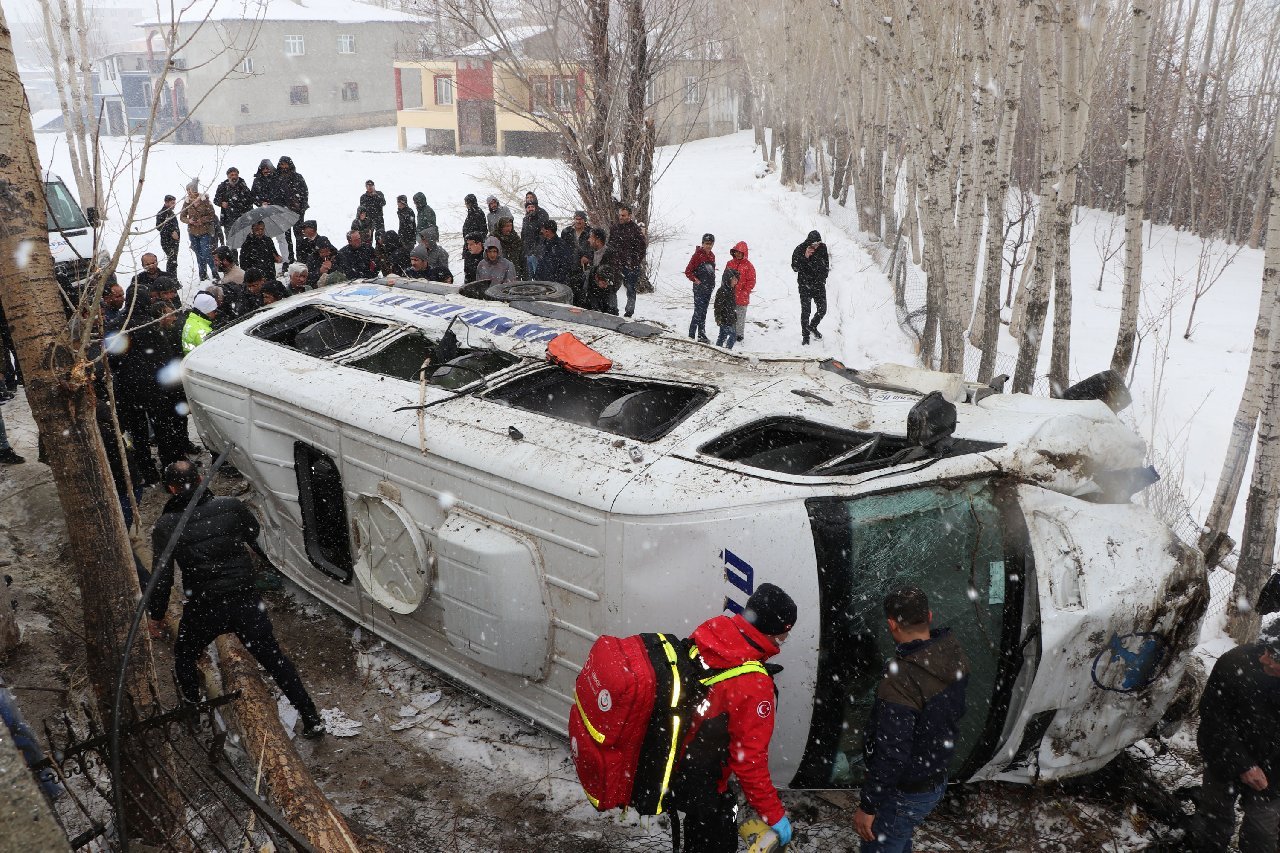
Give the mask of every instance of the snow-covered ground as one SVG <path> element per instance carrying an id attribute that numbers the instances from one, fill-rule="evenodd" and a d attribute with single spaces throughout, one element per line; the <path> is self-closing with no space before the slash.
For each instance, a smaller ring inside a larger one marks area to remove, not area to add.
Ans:
<path id="1" fill-rule="evenodd" d="M 651 247 L 656 293 L 641 296 L 636 315 L 685 331 L 691 308 L 690 287 L 681 272 L 702 233 L 714 232 L 721 269 L 733 244 L 745 240 L 757 272 L 745 350 L 838 356 L 855 368 L 885 362 L 918 363 L 915 341 L 898 327 L 890 283 L 869 253 L 869 243 L 852 229 L 852 211 L 836 209 L 831 217 L 819 216 L 814 191 L 790 192 L 779 186 L 776 175 L 755 177 L 759 158 L 748 132 L 688 144 L 669 162 L 655 191 L 654 230 L 667 236 Z M 1195 518 L 1201 517 L 1213 492 L 1248 363 L 1261 279 L 1262 251 L 1210 244 L 1163 226 L 1149 229 L 1140 327 L 1141 347 L 1131 384 L 1135 403 L 1127 415 L 1151 447 L 1152 459 L 1167 480 L 1177 483 Z M 210 194 L 230 164 L 250 179 L 259 159 L 290 155 L 310 185 L 312 217 L 335 243 L 341 243 L 366 179 L 373 179 L 388 198 L 387 221 L 395 221 L 394 196 L 423 191 L 436 211 L 455 272 L 459 272 L 464 194 L 495 194 L 515 210 L 525 189 L 537 191 L 556 220 L 566 224 L 574 208 L 563 169 L 553 161 L 524 158 L 455 157 L 396 152 L 393 127 L 235 148 L 162 145 L 152 151 L 137 225 L 121 263 L 121 271 L 134 270 L 143 251 L 159 251 L 150 221 L 166 192 L 178 195 L 194 176 Z M 1108 367 L 1118 321 L 1123 254 L 1102 258 L 1124 238 L 1121 224 L 1108 214 L 1081 210 L 1072 237 L 1074 300 L 1072 381 Z M 407 734 L 423 731 L 426 745 L 485 772 L 512 772 L 492 749 L 494 720 L 472 713 L 448 728 L 462 740 L 432 743 L 442 711 L 423 697 L 424 687 L 387 682 L 393 715 L 352 729 L 355 741 L 396 726 Z M 823 324 L 824 340 L 801 348 L 795 278 L 789 267 L 792 248 L 816 227 L 831 249 L 830 316 Z M 549 758 L 537 748 L 516 776 L 545 780 L 545 796 L 560 806 L 578 796 L 571 779 L 563 779 L 563 751 Z M 116 186 L 125 191 L 137 180 L 120 139 L 106 139 L 107 161 L 118 160 Z M 44 163 L 68 176 L 63 138 L 45 133 L 37 139 Z M 1212 277 L 1226 264 L 1219 281 L 1200 299 L 1190 337 L 1183 337 L 1198 271 Z M 1214 658 L 1224 647 L 1216 620 L 1205 626 L 1203 653 Z M 360 664 L 370 675 L 398 665 L 386 652 L 371 652 Z M 189 294 L 195 279 L 193 257 L 183 244 L 180 278 Z M 1005 332 L 1001 349 L 1012 356 L 1017 344 Z M 110 210 L 108 232 L 120 227 L 120 212 Z M 589 809 L 572 808 L 573 818 L 590 818 Z"/>

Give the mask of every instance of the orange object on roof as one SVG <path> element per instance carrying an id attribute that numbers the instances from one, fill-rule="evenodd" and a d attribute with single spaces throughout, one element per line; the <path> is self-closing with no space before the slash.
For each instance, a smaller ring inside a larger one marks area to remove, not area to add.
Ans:
<path id="1" fill-rule="evenodd" d="M 612 367 L 612 361 L 586 345 L 572 333 L 565 332 L 552 339 L 547 346 L 547 356 L 548 360 L 572 372 L 583 374 L 603 373 Z"/>

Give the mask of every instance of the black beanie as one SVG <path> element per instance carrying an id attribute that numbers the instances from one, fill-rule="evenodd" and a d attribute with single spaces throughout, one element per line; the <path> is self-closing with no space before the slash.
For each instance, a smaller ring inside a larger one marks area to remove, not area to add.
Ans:
<path id="1" fill-rule="evenodd" d="M 789 632 L 795 623 L 797 616 L 797 607 L 794 601 L 785 591 L 773 584 L 763 582 L 748 599 L 743 615 L 745 619 L 763 634 L 773 636 Z"/>

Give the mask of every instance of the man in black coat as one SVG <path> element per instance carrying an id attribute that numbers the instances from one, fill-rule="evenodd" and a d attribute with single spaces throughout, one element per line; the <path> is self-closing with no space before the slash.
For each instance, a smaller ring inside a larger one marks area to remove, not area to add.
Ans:
<path id="1" fill-rule="evenodd" d="M 476 273 L 478 264 L 484 257 L 484 244 L 485 236 L 482 231 L 469 232 L 465 235 L 463 255 L 464 283 L 470 283 L 476 281 Z"/>
<path id="2" fill-rule="evenodd" d="M 358 200 L 358 209 L 364 209 L 372 225 L 374 240 L 380 239 L 385 230 L 384 210 L 386 203 L 385 195 L 375 188 L 374 180 L 366 180 L 365 185 L 365 191 Z"/>
<path id="3" fill-rule="evenodd" d="M 219 184 L 212 202 L 219 209 L 223 244 L 235 220 L 253 207 L 253 195 L 250 186 L 241 178 L 237 167 L 231 167 L 226 172 L 227 178 Z"/>
<path id="4" fill-rule="evenodd" d="M 793 251 L 791 261 L 792 270 L 796 272 L 801 306 L 802 344 L 809 344 L 811 334 L 820 341 L 822 336 L 817 327 L 826 314 L 826 281 L 829 273 L 830 263 L 828 251 L 817 230 L 813 230 Z M 810 320 L 811 303 L 817 309 Z"/>
<path id="5" fill-rule="evenodd" d="M 539 204 L 535 193 L 526 193 L 525 214 L 522 221 L 520 237 L 523 248 L 525 265 L 530 279 L 538 279 L 538 270 L 542 255 L 541 226 L 550 216 Z"/>
<path id="6" fill-rule="evenodd" d="M 344 274 L 348 280 L 363 279 L 377 274 L 374 252 L 372 248 L 363 244 L 361 233 L 357 230 L 348 231 L 347 245 L 337 252 L 336 269 Z"/>
<path id="7" fill-rule="evenodd" d="M 596 227 L 591 229 L 590 242 L 592 250 L 591 263 L 584 275 L 587 296 L 588 308 L 615 315 L 619 315 L 617 293 L 621 285 L 621 275 L 612 250 L 607 247 L 608 233 L 602 228 Z"/>
<path id="8" fill-rule="evenodd" d="M 302 236 L 302 226 L 309 204 L 309 191 L 305 179 L 297 172 L 291 157 L 281 156 L 276 167 L 278 186 L 279 203 L 299 215 L 293 228 L 285 231 L 284 236 L 287 247 L 287 263 L 296 262 L 296 255 L 294 247 L 294 238 Z"/>
<path id="9" fill-rule="evenodd" d="M 488 230 L 485 213 L 478 204 L 477 197 L 473 194 L 467 194 L 464 198 L 464 204 L 467 211 L 462 230 L 463 235 L 474 233 L 487 234 Z M 481 242 L 483 243 L 483 236 Z"/>
<path id="10" fill-rule="evenodd" d="M 179 222 L 175 211 L 176 203 L 176 196 L 166 194 L 162 208 L 155 215 L 155 225 L 160 237 L 161 247 L 166 257 L 166 274 L 171 276 L 176 275 L 178 264 L 178 252 L 180 245 L 180 235 Z"/>
<path id="11" fill-rule="evenodd" d="M 1200 701 L 1197 745 L 1204 764 L 1203 783 L 1192 835 L 1202 853 L 1227 851 L 1235 831 L 1237 800 L 1244 815 L 1239 842 L 1240 853 L 1275 853 L 1280 826 L 1280 621 L 1273 621 L 1263 630 L 1258 642 L 1239 646 L 1222 655 L 1213 668 Z"/>
<path id="12" fill-rule="evenodd" d="M 152 530 L 153 572 L 161 573 L 149 605 L 152 636 L 160 636 L 172 586 L 174 562 L 181 566 L 187 599 L 174 648 L 175 675 L 182 699 L 191 702 L 199 701 L 199 683 L 196 662 L 207 646 L 219 636 L 233 632 L 255 659 L 265 668 L 301 716 L 304 737 L 317 738 L 326 732 L 321 718 L 293 663 L 279 647 L 265 606 L 254 585 L 254 566 L 250 550 L 262 554 L 257 542 L 261 525 L 240 499 L 203 493 L 180 536 L 169 562 L 161 564 L 163 553 L 177 528 L 180 519 L 202 481 L 198 469 L 188 461 L 171 463 L 164 471 L 164 487 L 172 495 Z"/>
<path id="13" fill-rule="evenodd" d="M 615 255 L 627 296 L 624 315 L 630 318 L 634 313 L 636 301 L 636 289 L 647 252 L 647 240 L 641 226 L 633 219 L 632 208 L 624 203 L 618 207 L 618 221 L 610 232 L 609 244 Z"/>
<path id="14" fill-rule="evenodd" d="M 557 223 L 553 220 L 548 219 L 541 224 L 542 256 L 539 266 L 538 280 L 556 282 L 567 284 L 577 257 L 559 236 Z"/>
<path id="15" fill-rule="evenodd" d="M 933 629 L 933 616 L 926 593 L 917 586 L 907 586 L 891 592 L 883 602 L 890 635 L 896 644 L 894 659 L 885 664 L 864 736 L 864 760 L 868 775 L 861 788 L 860 804 L 854 815 L 854 828 L 863 840 L 862 853 L 910 849 L 913 831 L 938 804 L 945 790 L 959 736 L 959 723 L 965 712 L 970 665 L 962 647 L 948 628 Z"/>

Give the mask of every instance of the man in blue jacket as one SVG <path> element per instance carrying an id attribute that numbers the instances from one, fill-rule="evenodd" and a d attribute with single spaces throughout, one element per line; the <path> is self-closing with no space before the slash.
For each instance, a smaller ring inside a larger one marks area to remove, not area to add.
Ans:
<path id="1" fill-rule="evenodd" d="M 959 737 L 959 722 L 964 714 L 969 665 L 963 649 L 948 628 L 932 629 L 932 615 L 926 594 L 918 587 L 907 586 L 890 593 L 883 602 L 889 630 L 897 646 L 894 659 L 886 663 L 865 735 L 864 751 L 867 776 L 861 791 L 861 801 L 854 818 L 855 829 L 863 840 L 862 853 L 903 853 L 910 850 L 913 832 L 941 800 Z"/>

